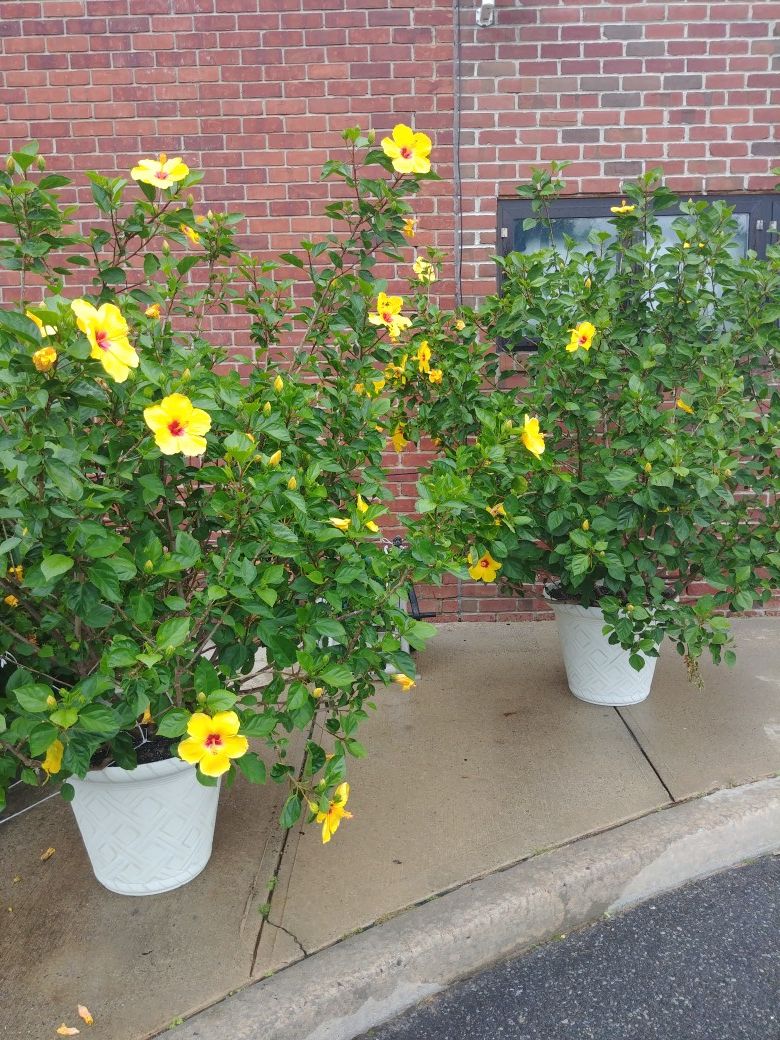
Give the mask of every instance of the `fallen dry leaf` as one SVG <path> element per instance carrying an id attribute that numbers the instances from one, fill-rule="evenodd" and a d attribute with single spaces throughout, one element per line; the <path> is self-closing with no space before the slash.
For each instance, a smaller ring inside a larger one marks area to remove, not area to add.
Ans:
<path id="1" fill-rule="evenodd" d="M 40 859 L 41 861 L 45 861 L 49 859 L 54 855 L 56 851 L 54 847 L 49 847 L 45 852 L 41 854 Z M 68 1034 L 62 1034 L 65 1035 L 70 1035 Z"/>
<path id="2" fill-rule="evenodd" d="M 93 1017 L 87 1007 L 79 1004 L 77 1007 L 78 1013 L 84 1022 L 88 1025 L 92 1025 L 94 1021 Z"/>
<path id="3" fill-rule="evenodd" d="M 69 1027 L 63 1023 L 60 1027 L 57 1028 L 56 1033 L 62 1036 L 72 1036 L 80 1034 L 80 1030 L 74 1027 Z"/>
<path id="4" fill-rule="evenodd" d="M 13 877 L 12 882 L 13 884 L 18 883 L 22 880 L 21 876 L 17 875 Z"/>

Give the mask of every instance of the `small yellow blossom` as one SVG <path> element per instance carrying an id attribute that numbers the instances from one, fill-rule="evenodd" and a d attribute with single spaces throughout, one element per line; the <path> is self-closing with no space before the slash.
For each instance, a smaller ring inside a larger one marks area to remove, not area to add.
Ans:
<path id="1" fill-rule="evenodd" d="M 64 747 L 60 740 L 56 738 L 47 750 L 46 755 L 41 765 L 43 769 L 49 776 L 58 773 L 61 769 Z"/>
<path id="2" fill-rule="evenodd" d="M 544 436 L 540 431 L 539 422 L 538 418 L 526 415 L 524 418 L 524 424 L 521 434 L 521 440 L 526 449 L 538 458 L 545 451 Z"/>
<path id="3" fill-rule="evenodd" d="M 376 312 L 369 313 L 368 320 L 372 325 L 385 327 L 392 341 L 396 341 L 403 330 L 411 325 L 411 319 L 401 314 L 403 307 L 403 298 L 399 296 L 388 296 L 384 292 L 380 292 L 377 297 Z"/>
<path id="4" fill-rule="evenodd" d="M 191 243 L 198 245 L 200 242 L 200 234 L 192 228 L 186 225 L 182 225 L 181 230 Z"/>
<path id="5" fill-rule="evenodd" d="M 593 338 L 597 330 L 590 322 L 585 321 L 580 323 L 574 328 L 569 330 L 570 334 L 570 340 L 566 347 L 567 352 L 575 352 L 580 349 L 587 351 L 591 347 Z"/>
<path id="6" fill-rule="evenodd" d="M 394 682 L 400 686 L 404 692 L 408 692 L 412 688 L 416 687 L 416 682 L 404 673 L 395 673 L 392 678 Z"/>
<path id="7" fill-rule="evenodd" d="M 49 372 L 56 362 L 58 357 L 57 351 L 53 348 L 48 346 L 35 351 L 32 356 L 32 361 L 34 366 L 38 372 L 43 373 Z"/>
<path id="8" fill-rule="evenodd" d="M 430 284 L 437 280 L 436 270 L 433 264 L 423 257 L 418 257 L 413 264 L 413 269 L 418 278 L 418 281 L 425 284 Z"/>
<path id="9" fill-rule="evenodd" d="M 298 488 L 298 483 L 296 478 L 293 474 L 289 479 L 287 483 L 287 487 L 289 491 L 294 491 Z"/>
<path id="10" fill-rule="evenodd" d="M 357 509 L 360 514 L 364 514 L 368 511 L 369 507 L 360 494 L 357 494 Z M 379 533 L 379 526 L 373 521 L 366 521 L 364 525 L 367 529 L 375 533 Z"/>
<path id="11" fill-rule="evenodd" d="M 403 427 L 399 424 L 395 429 L 391 439 L 395 452 L 402 453 L 409 442 L 405 437 L 403 431 Z"/>
<path id="12" fill-rule="evenodd" d="M 590 277 L 586 277 L 584 281 L 584 285 L 586 289 L 590 289 L 592 286 L 592 280 Z"/>
<path id="13" fill-rule="evenodd" d="M 632 213 L 635 209 L 635 205 L 625 203 L 627 202 L 623 198 L 619 206 L 610 207 L 611 212 L 614 214 L 620 215 Z"/>
<path id="14" fill-rule="evenodd" d="M 590 528 L 590 524 L 588 519 L 587 518 L 583 520 L 581 527 L 583 531 L 588 531 Z"/>
<path id="15" fill-rule="evenodd" d="M 434 384 L 441 383 L 443 378 L 443 369 L 434 368 L 429 371 L 428 375 L 430 384 Z"/>
<path id="16" fill-rule="evenodd" d="M 262 409 L 264 415 L 267 416 L 271 414 L 272 407 L 270 402 L 265 402 Z"/>
<path id="17" fill-rule="evenodd" d="M 690 249 L 691 245 L 689 241 L 684 241 L 682 247 L 684 249 Z"/>
<path id="18" fill-rule="evenodd" d="M 386 381 L 383 377 L 372 381 L 375 394 L 379 394 L 386 385 Z"/>
<path id="19" fill-rule="evenodd" d="M 353 392 L 359 396 L 363 396 L 366 392 L 364 383 L 359 382 L 354 385 Z"/>
<path id="20" fill-rule="evenodd" d="M 315 699 L 319 699 L 322 695 L 324 691 L 324 687 L 315 687 L 312 691 L 312 695 Z"/>
<path id="21" fill-rule="evenodd" d="M 151 712 L 149 707 L 147 705 L 140 720 L 140 725 L 148 725 L 152 723 L 153 719 Z"/>
<path id="22" fill-rule="evenodd" d="M 179 453 L 186 456 L 198 456 L 204 454 L 207 448 L 206 433 L 211 429 L 211 419 L 207 412 L 193 406 L 189 398 L 184 395 L 176 393 L 166 397 L 158 404 L 145 408 L 143 413 L 146 424 L 154 432 L 155 442 L 162 453 L 168 455 Z"/>
<path id="23" fill-rule="evenodd" d="M 282 458 L 282 454 L 281 450 L 278 450 L 269 457 L 268 462 L 268 467 L 276 467 L 280 463 Z"/>
<path id="24" fill-rule="evenodd" d="M 393 128 L 392 137 L 383 138 L 381 144 L 384 154 L 390 158 L 395 171 L 402 174 L 426 174 L 430 171 L 431 165 L 429 157 L 432 149 L 432 143 L 429 137 L 423 133 L 414 131 L 404 124 L 398 124 Z"/>
<path id="25" fill-rule="evenodd" d="M 237 735 L 241 723 L 235 711 L 222 711 L 211 717 L 203 712 L 196 712 L 190 718 L 187 725 L 188 737 L 181 741 L 178 747 L 178 755 L 183 761 L 199 766 L 201 772 L 206 776 L 217 777 L 228 771 L 232 759 L 242 757 L 248 750 L 248 741 L 246 737 Z"/>
<path id="26" fill-rule="evenodd" d="M 402 232 L 407 239 L 413 239 L 416 233 L 417 227 L 417 220 L 413 217 L 407 217 L 404 221 Z"/>
<path id="27" fill-rule="evenodd" d="M 681 398 L 678 398 L 676 402 L 676 407 L 688 414 L 694 414 L 694 408 L 686 402 Z"/>
<path id="28" fill-rule="evenodd" d="M 329 518 L 329 523 L 339 530 L 345 533 L 351 525 L 351 520 L 347 518 L 332 517 L 334 518 Z"/>
<path id="29" fill-rule="evenodd" d="M 24 569 L 23 565 L 19 564 L 17 565 L 13 565 L 9 567 L 7 572 L 8 576 L 18 583 L 21 583 L 24 577 Z"/>
<path id="30" fill-rule="evenodd" d="M 426 374 L 430 372 L 430 367 L 431 351 L 427 340 L 423 340 L 419 345 L 415 358 L 418 364 L 418 372 Z"/>
<path id="31" fill-rule="evenodd" d="M 15 595 L 10 594 L 3 598 L 5 599 L 2 601 L 7 605 L 13 609 L 19 606 L 19 600 Z"/>
<path id="32" fill-rule="evenodd" d="M 456 319 L 455 326 L 456 330 L 461 331 L 465 330 L 465 322 L 461 319 Z"/>
<path id="33" fill-rule="evenodd" d="M 487 506 L 486 509 L 489 514 L 493 517 L 496 525 L 500 525 L 502 517 L 506 517 L 507 515 L 503 502 L 499 502 L 492 506 Z"/>
<path id="34" fill-rule="evenodd" d="M 385 375 L 388 380 L 396 381 L 402 385 L 406 383 L 407 379 L 406 372 L 406 367 L 408 359 L 408 355 L 404 354 L 401 359 L 399 364 L 389 363 L 385 369 Z"/>
<path id="35" fill-rule="evenodd" d="M 142 159 L 131 171 L 131 176 L 134 180 L 149 184 L 162 189 L 169 189 L 188 175 L 189 169 L 178 156 L 169 160 L 165 153 L 160 153 L 157 160 L 149 159 Z"/>
<path id="36" fill-rule="evenodd" d="M 645 473 L 649 474 L 652 470 L 653 469 L 652 465 L 649 461 L 645 463 L 643 468 Z"/>
<path id="37" fill-rule="evenodd" d="M 26 310 L 24 315 L 28 318 L 38 327 L 41 338 L 52 336 L 57 333 L 57 328 L 54 326 L 44 324 L 41 319 L 30 310 Z"/>
<path id="38" fill-rule="evenodd" d="M 99 360 L 107 374 L 118 383 L 126 381 L 131 369 L 137 368 L 139 364 L 138 355 L 128 340 L 128 325 L 117 306 L 107 302 L 97 309 L 85 299 L 77 299 L 71 302 L 71 309 L 76 316 L 79 329 L 84 333 L 91 346 L 91 358 Z"/>
<path id="39" fill-rule="evenodd" d="M 495 581 L 496 576 L 498 571 L 501 567 L 501 563 L 495 560 L 488 551 L 469 567 L 469 573 L 474 581 L 480 580 L 487 583 Z"/>
<path id="40" fill-rule="evenodd" d="M 145 308 L 145 316 L 156 319 L 160 317 L 161 309 L 159 303 L 154 303 Z"/>
<path id="41" fill-rule="evenodd" d="M 46 704 L 48 708 L 55 709 L 58 703 L 56 698 L 53 694 L 49 694 L 46 699 Z"/>
<path id="42" fill-rule="evenodd" d="M 322 824 L 322 844 L 328 843 L 337 830 L 342 819 L 352 819 L 352 814 L 345 809 L 349 796 L 349 784 L 345 782 L 337 787 L 326 812 L 317 811 L 316 822 Z"/>
<path id="43" fill-rule="evenodd" d="M 276 393 L 279 394 L 281 393 L 284 387 L 284 381 L 281 375 L 277 375 L 273 383 L 273 388 Z M 267 402 L 268 408 L 269 413 L 270 411 L 270 403 Z M 265 405 L 264 410 L 265 412 Z"/>

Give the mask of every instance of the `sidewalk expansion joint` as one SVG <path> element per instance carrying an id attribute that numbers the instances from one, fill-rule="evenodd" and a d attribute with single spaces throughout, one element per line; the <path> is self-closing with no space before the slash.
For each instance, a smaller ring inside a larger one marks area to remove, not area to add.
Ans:
<path id="1" fill-rule="evenodd" d="M 616 712 L 644 758 L 669 798 L 670 802 L 674 803 L 679 802 L 667 785 L 662 776 L 636 735 L 634 731 L 618 707 L 614 707 Z"/>

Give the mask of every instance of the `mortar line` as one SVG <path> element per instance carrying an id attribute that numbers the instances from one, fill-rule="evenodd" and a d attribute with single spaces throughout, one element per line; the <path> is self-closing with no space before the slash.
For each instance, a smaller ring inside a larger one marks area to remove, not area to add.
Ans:
<path id="1" fill-rule="evenodd" d="M 277 855 L 276 863 L 268 885 L 274 883 L 268 898 L 269 907 L 273 904 L 274 895 L 277 890 L 276 884 L 280 873 L 283 859 L 292 829 L 288 828 L 285 832 Z M 254 977 L 255 970 L 259 954 L 260 944 L 267 924 L 287 932 L 281 925 L 274 925 L 265 916 L 261 922 L 254 946 L 250 968 L 250 980 Z M 305 748 L 301 763 L 296 777 L 297 783 L 301 782 L 306 763 L 307 752 Z M 311 740 L 316 723 L 317 717 L 316 712 L 307 731 L 307 742 Z M 288 932 L 301 949 L 306 957 L 307 955 L 303 947 L 297 939 Z M 298 826 L 298 822 L 293 826 Z"/>
<path id="2" fill-rule="evenodd" d="M 617 706 L 615 710 L 622 722 L 654 774 L 668 796 L 671 802 L 676 804 L 678 800 L 674 796 L 672 792 L 664 780 L 661 774 L 651 759 L 632 728 Z"/>

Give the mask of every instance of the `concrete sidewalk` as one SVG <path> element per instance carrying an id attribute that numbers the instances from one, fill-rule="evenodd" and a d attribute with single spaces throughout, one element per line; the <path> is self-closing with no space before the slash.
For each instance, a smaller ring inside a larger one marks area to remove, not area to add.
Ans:
<path id="1" fill-rule="evenodd" d="M 0 827 L 0 1038 L 48 1038 L 63 1020 L 74 1025 L 76 1003 L 87 1004 L 94 1015 L 93 1040 L 139 1040 L 244 985 L 412 905 L 535 854 L 700 793 L 775 774 L 780 767 L 780 618 L 736 620 L 739 657 L 736 669 L 704 667 L 705 690 L 688 685 L 682 660 L 669 647 L 658 666 L 652 695 L 644 705 L 620 711 L 581 704 L 568 693 L 553 623 L 445 625 L 420 661 L 420 677 L 415 691 L 380 690 L 378 712 L 361 730 L 370 757 L 351 764 L 353 820 L 345 822 L 331 845 L 321 846 L 316 828 L 280 836 L 276 822 L 284 791 L 274 786 L 259 790 L 240 783 L 223 793 L 212 862 L 200 878 L 179 891 L 144 899 L 117 896 L 102 889 L 93 878 L 68 806 L 56 798 Z M 274 886 L 268 922 L 260 914 L 272 877 Z M 52 845 L 56 853 L 43 863 L 39 856 Z"/>

